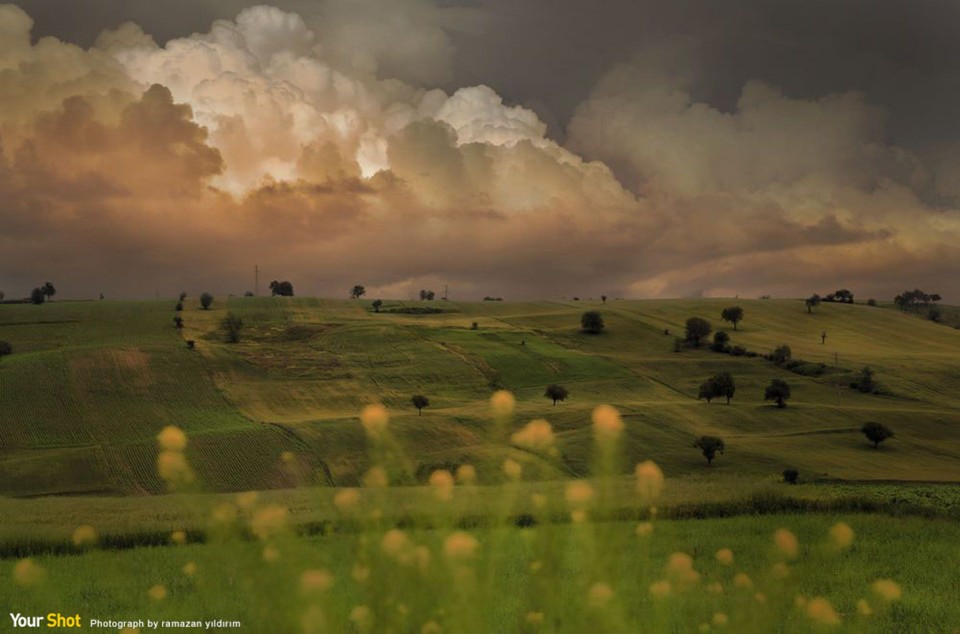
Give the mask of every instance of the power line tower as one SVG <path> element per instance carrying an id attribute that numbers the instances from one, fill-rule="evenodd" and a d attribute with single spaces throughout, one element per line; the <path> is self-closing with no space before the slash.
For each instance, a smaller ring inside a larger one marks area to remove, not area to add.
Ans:
<path id="1" fill-rule="evenodd" d="M 258 264 L 255 264 L 254 271 L 255 283 L 255 287 L 254 294 L 257 298 L 259 295 L 259 268 Z"/>

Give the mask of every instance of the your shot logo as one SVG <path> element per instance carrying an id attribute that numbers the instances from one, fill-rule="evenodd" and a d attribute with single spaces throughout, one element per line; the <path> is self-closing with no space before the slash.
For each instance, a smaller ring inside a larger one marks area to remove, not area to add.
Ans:
<path id="1" fill-rule="evenodd" d="M 81 622 L 81 618 L 79 614 L 71 615 L 64 615 L 58 612 L 52 612 L 45 615 L 26 615 L 9 613 L 12 623 L 13 628 L 37 628 L 42 627 L 55 628 L 77 628 L 82 627 Z"/>

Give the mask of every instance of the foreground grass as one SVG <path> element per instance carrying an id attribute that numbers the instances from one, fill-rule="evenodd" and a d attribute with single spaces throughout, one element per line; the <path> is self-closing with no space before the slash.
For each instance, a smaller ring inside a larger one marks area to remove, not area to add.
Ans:
<path id="1" fill-rule="evenodd" d="M 208 544 L 141 548 L 121 553 L 93 551 L 77 556 L 35 558 L 44 575 L 33 585 L 0 584 L 0 603 L 26 614 L 79 613 L 86 619 L 239 620 L 245 631 L 439 631 L 462 632 L 521 631 L 689 632 L 698 629 L 737 632 L 817 632 L 820 615 L 808 607 L 815 596 L 827 599 L 843 623 L 833 631 L 872 632 L 945 632 L 960 627 L 959 581 L 945 562 L 960 558 L 960 527 L 949 521 L 864 515 L 826 516 L 776 515 L 703 520 L 655 520 L 651 534 L 638 536 L 634 522 L 592 522 L 476 531 L 476 547 L 451 548 L 452 530 L 409 530 L 394 545 L 385 527 L 362 534 L 299 538 L 278 532 L 259 542 L 225 536 Z M 857 533 L 852 546 L 841 553 L 832 546 L 827 530 L 841 521 Z M 901 601 L 887 602 L 870 589 L 876 579 L 894 579 L 904 589 Z M 800 541 L 796 560 L 776 548 L 773 534 L 786 526 Z M 671 554 L 688 553 L 698 579 L 683 581 L 689 575 Z M 714 555 L 724 547 L 733 551 L 733 565 L 723 565 Z M 650 589 L 664 580 L 672 585 L 662 597 Z M 15 563 L 7 561 L 0 568 L 0 574 L 10 580 Z M 874 613 L 865 617 L 856 606 L 865 599 Z"/>

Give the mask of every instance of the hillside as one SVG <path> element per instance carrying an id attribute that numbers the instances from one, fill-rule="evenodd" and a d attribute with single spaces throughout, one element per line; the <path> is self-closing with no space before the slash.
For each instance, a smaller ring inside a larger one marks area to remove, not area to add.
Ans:
<path id="1" fill-rule="evenodd" d="M 0 360 L 0 494 L 22 496 L 53 494 L 144 494 L 164 491 L 155 469 L 155 434 L 168 423 L 181 426 L 191 438 L 187 453 L 203 489 L 211 491 L 282 488 L 304 483 L 354 485 L 366 468 L 366 444 L 356 416 L 363 405 L 382 400 L 392 411 L 392 429 L 407 454 L 410 484 L 424 479 L 435 467 L 473 463 L 486 481 L 497 481 L 505 454 L 525 462 L 527 475 L 551 478 L 585 474 L 589 458 L 590 411 L 600 402 L 618 406 L 626 421 L 625 464 L 652 457 L 673 477 L 715 477 L 714 473 L 772 479 L 786 467 L 797 467 L 805 479 L 960 481 L 960 396 L 956 392 L 960 363 L 960 331 L 887 310 L 860 305 L 824 304 L 809 315 L 800 300 L 668 300 L 589 302 L 429 302 L 447 312 L 436 314 L 373 313 L 367 301 L 235 297 L 203 312 L 192 297 L 187 300 L 182 337 L 173 326 L 173 302 L 65 302 L 0 306 L 0 339 L 12 342 L 14 354 Z M 488 440 L 488 398 L 496 386 L 512 390 L 518 398 L 516 425 L 546 417 L 558 432 L 559 455 L 551 461 Z M 831 366 L 821 377 L 802 377 L 759 358 L 735 357 L 706 349 L 673 351 L 673 339 L 689 316 L 701 316 L 732 335 L 732 342 L 762 354 L 785 342 L 797 358 Z M 698 384 L 717 371 L 731 371 L 738 384 L 732 404 L 696 400 Z M 691 444 L 696 435 L 722 435 L 728 450 L 709 468 Z M 794 393 L 784 411 L 763 402 L 763 388 L 775 376 L 789 381 Z M 894 428 L 898 436 L 877 451 L 857 431 L 864 422 L 875 420 Z M 864 364 L 874 369 L 884 395 L 862 394 L 846 386 Z M 240 344 L 226 344 L 218 324 L 229 309 L 243 318 L 245 326 Z M 608 328 L 598 337 L 579 333 L 579 315 L 588 308 L 601 309 Z M 736 332 L 718 319 L 721 309 L 736 302 L 747 313 Z M 571 398 L 555 407 L 541 395 L 549 382 L 568 387 Z M 421 417 L 408 402 L 414 392 L 431 398 Z M 386 302 L 385 311 L 421 304 Z M 189 350 L 183 340 L 196 339 L 196 350 Z"/>

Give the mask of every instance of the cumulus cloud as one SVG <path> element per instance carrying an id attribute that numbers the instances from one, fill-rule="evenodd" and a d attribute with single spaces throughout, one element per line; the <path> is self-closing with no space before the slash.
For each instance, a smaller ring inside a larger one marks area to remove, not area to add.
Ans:
<path id="1" fill-rule="evenodd" d="M 423 287 L 450 284 L 453 297 L 774 293 L 797 294 L 844 285 L 889 291 L 931 279 L 942 294 L 956 278 L 956 213 L 930 205 L 952 191 L 939 170 L 886 140 L 885 111 L 854 91 L 793 99 L 766 82 L 747 82 L 733 111 L 722 111 L 691 96 L 695 65 L 667 50 L 610 69 L 576 113 L 563 146 L 548 137 L 546 124 L 530 109 L 507 102 L 487 85 L 435 88 L 449 79 L 453 53 L 448 35 L 462 17 L 419 0 L 383 2 L 327 2 L 320 21 L 264 5 L 245 9 L 232 19 L 215 20 L 208 30 L 161 43 L 131 22 L 102 33 L 88 50 L 49 37 L 30 43 L 31 18 L 11 4 L 0 8 L 0 284 L 9 295 L 25 292 L 40 279 L 54 279 L 66 295 L 195 291 L 244 292 L 254 262 L 269 276 L 292 279 L 300 292 L 338 295 L 357 282 L 377 293 L 408 295 Z"/>

